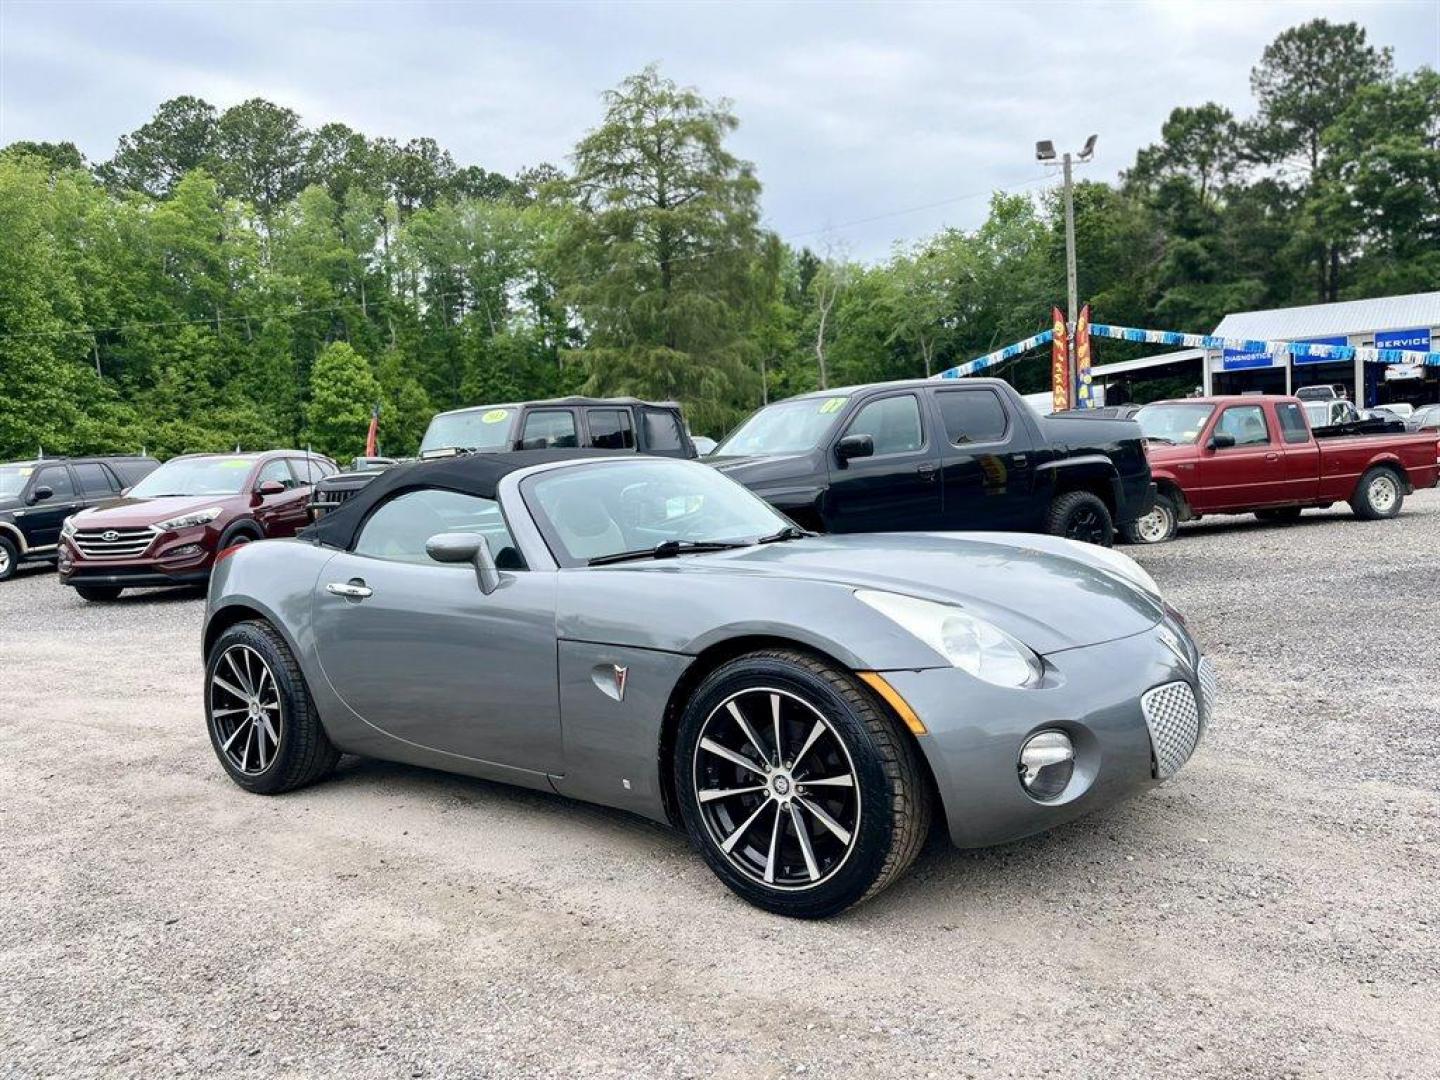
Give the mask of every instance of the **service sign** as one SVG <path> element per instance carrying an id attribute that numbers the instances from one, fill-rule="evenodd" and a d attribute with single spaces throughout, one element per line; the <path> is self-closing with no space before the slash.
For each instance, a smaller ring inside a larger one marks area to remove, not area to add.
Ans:
<path id="1" fill-rule="evenodd" d="M 1244 350 L 1226 348 L 1222 358 L 1222 370 L 1229 371 L 1271 367 L 1273 363 L 1271 355 L 1266 352 L 1248 352 Z"/>
<path id="2" fill-rule="evenodd" d="M 1344 335 L 1336 336 L 1304 339 L 1303 344 L 1343 347 L 1349 344 L 1348 338 Z M 1292 364 L 1299 365 L 1344 362 L 1329 357 L 1315 356 L 1303 356 L 1291 354 Z"/>
<path id="3" fill-rule="evenodd" d="M 1375 347 L 1379 349 L 1395 349 L 1426 352 L 1430 351 L 1431 335 L 1429 328 L 1415 328 L 1411 329 L 1381 332 L 1377 333 L 1375 339 Z"/>

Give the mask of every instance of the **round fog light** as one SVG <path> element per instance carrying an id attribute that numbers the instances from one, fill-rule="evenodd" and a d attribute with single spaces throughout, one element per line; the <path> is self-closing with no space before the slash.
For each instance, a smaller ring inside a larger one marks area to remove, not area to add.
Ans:
<path id="1" fill-rule="evenodd" d="M 1019 776 L 1023 787 L 1031 797 L 1041 801 L 1051 800 L 1059 796 L 1067 786 L 1073 773 L 1075 753 L 1071 740 L 1065 733 L 1053 730 L 1039 733 L 1028 739 L 1021 749 L 1018 765 Z"/>

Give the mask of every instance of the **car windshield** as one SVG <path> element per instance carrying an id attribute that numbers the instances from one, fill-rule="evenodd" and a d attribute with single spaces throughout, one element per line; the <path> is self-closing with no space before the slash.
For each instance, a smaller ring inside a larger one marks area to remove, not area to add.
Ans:
<path id="1" fill-rule="evenodd" d="M 180 495 L 231 495 L 240 493 L 255 459 L 244 457 L 218 457 L 177 458 L 158 467 L 130 490 L 129 495 L 138 498 L 151 498 Z"/>
<path id="2" fill-rule="evenodd" d="M 635 461 L 595 462 L 539 473 L 524 486 L 526 502 L 562 565 L 578 565 L 626 553 L 683 554 L 685 548 L 700 545 L 750 544 L 782 532 L 791 524 L 757 496 L 707 465 L 668 458 Z"/>
<path id="3" fill-rule="evenodd" d="M 1140 409 L 1134 418 L 1139 424 L 1146 438 L 1173 445 L 1190 445 L 1195 443 L 1214 409 L 1213 404 L 1174 402 L 1148 405 Z"/>
<path id="4" fill-rule="evenodd" d="M 512 408 L 481 406 L 473 409 L 437 415 L 432 419 L 422 439 L 420 450 L 421 455 L 438 450 L 468 450 L 495 451 L 509 449 L 512 423 L 516 410 Z"/>
<path id="5" fill-rule="evenodd" d="M 15 497 L 19 495 L 25 486 L 33 472 L 33 466 L 26 465 L 22 466 L 7 465 L 0 467 L 0 497 Z"/>
<path id="6" fill-rule="evenodd" d="M 715 456 L 763 456 L 806 452 L 817 447 L 833 427 L 848 399 L 844 396 L 809 397 L 780 402 L 760 409 L 721 442 L 714 452 Z"/>

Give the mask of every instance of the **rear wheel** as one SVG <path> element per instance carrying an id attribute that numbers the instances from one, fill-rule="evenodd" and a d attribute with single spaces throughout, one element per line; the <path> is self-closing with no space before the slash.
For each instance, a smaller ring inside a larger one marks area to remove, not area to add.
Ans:
<path id="1" fill-rule="evenodd" d="M 1073 491 L 1059 495 L 1052 501 L 1048 519 L 1048 531 L 1052 534 L 1105 547 L 1113 546 L 1115 531 L 1113 519 L 1105 503 L 1095 494 L 1085 491 Z"/>
<path id="2" fill-rule="evenodd" d="M 728 662 L 705 679 L 688 703 L 680 721 L 674 765 L 676 789 L 687 831 L 708 864 L 727 886 L 750 903 L 777 914 L 806 918 L 829 917 L 877 893 L 905 872 L 930 829 L 931 796 L 915 744 L 851 674 L 803 653 L 767 649 Z"/>
<path id="3" fill-rule="evenodd" d="M 1255 512 L 1255 517 L 1262 522 L 1290 524 L 1299 520 L 1303 509 L 1299 507 L 1285 507 L 1279 508 L 1263 509 Z"/>
<path id="4" fill-rule="evenodd" d="M 1350 501 L 1350 505 L 1355 515 L 1364 520 L 1374 520 L 1394 517 L 1400 512 L 1404 498 L 1402 486 L 1394 471 L 1384 467 L 1373 467 L 1363 474 Z"/>
<path id="5" fill-rule="evenodd" d="M 123 591 L 122 587 L 114 586 L 82 586 L 75 586 L 75 590 L 82 599 L 92 602 L 108 602 L 116 600 Z"/>
<path id="6" fill-rule="evenodd" d="M 222 766 L 236 784 L 257 794 L 278 794 L 312 783 L 330 772 L 340 757 L 322 726 L 302 674 L 285 640 L 267 623 L 247 620 L 226 629 L 211 648 L 206 667 L 206 717 L 213 748 Z"/>
<path id="7" fill-rule="evenodd" d="M 1128 542 L 1135 544 L 1155 544 L 1165 542 L 1173 538 L 1177 530 L 1178 516 L 1175 502 L 1169 496 L 1157 494 L 1154 504 L 1150 512 L 1124 528 L 1124 534 Z"/>
<path id="8" fill-rule="evenodd" d="M 0 581 L 8 580 L 14 574 L 18 561 L 18 552 L 14 543 L 4 535 L 0 535 Z"/>

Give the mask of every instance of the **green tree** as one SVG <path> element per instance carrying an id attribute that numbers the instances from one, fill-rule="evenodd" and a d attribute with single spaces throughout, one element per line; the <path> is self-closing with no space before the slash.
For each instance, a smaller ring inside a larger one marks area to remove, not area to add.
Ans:
<path id="1" fill-rule="evenodd" d="M 0 155 L 31 156 L 44 161 L 52 172 L 56 172 L 67 169 L 83 170 L 86 166 L 84 155 L 73 142 L 50 142 L 18 141 L 0 149 Z"/>
<path id="2" fill-rule="evenodd" d="M 306 409 L 310 441 L 316 450 L 336 458 L 347 458 L 362 452 L 373 408 L 381 403 L 381 388 L 366 360 L 345 342 L 333 342 L 316 359 L 310 374 L 310 399 Z"/>
<path id="3" fill-rule="evenodd" d="M 282 206 L 299 194 L 305 185 L 308 136 L 294 111 L 259 98 L 253 98 L 224 111 L 216 125 L 217 168 L 225 193 L 254 207 L 263 223 L 269 226 Z"/>
<path id="4" fill-rule="evenodd" d="M 183 176 L 193 169 L 212 164 L 216 146 L 216 114 L 213 107 L 198 97 L 183 95 L 162 103 L 151 120 L 120 140 L 114 157 L 97 170 L 101 180 L 114 189 L 140 192 L 155 198 L 166 197 Z"/>
<path id="5" fill-rule="evenodd" d="M 724 140 L 738 125 L 726 102 L 710 103 L 693 89 L 680 87 L 650 66 L 605 94 L 605 119 L 576 146 L 573 184 L 577 202 L 567 251 L 572 272 L 570 295 L 584 322 L 588 340 L 580 355 L 587 373 L 587 389 L 598 394 L 627 392 L 686 401 L 700 425 L 720 425 L 754 396 L 754 366 L 745 333 L 751 304 L 751 266 L 759 251 L 758 202 L 760 187 L 752 166 L 727 151 Z"/>

